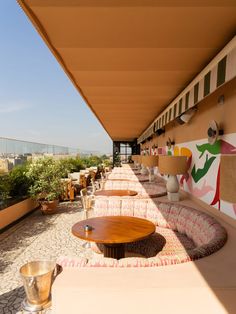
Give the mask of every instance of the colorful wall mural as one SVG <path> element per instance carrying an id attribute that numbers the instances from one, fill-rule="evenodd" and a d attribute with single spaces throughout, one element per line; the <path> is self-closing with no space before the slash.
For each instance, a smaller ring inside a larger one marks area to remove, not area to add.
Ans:
<path id="1" fill-rule="evenodd" d="M 213 145 L 209 144 L 207 139 L 205 139 L 189 142 L 179 144 L 170 149 L 166 147 L 158 148 L 158 152 L 152 152 L 156 153 L 180 155 L 184 155 L 188 157 L 188 174 L 179 177 L 180 184 L 183 189 L 208 204 L 213 206 L 217 209 L 236 219 L 236 204 L 233 204 L 220 200 L 219 190 L 220 170 L 220 154 L 236 154 L 236 146 L 233 144 L 236 143 L 236 133 L 232 133 L 224 136 L 218 140 Z"/>

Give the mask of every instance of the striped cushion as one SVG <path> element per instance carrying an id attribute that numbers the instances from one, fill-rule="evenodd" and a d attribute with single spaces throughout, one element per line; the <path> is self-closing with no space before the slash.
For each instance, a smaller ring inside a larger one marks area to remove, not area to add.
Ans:
<path id="1" fill-rule="evenodd" d="M 111 258 L 95 258 L 90 260 L 89 260 L 87 264 L 86 263 L 86 267 L 118 267 L 119 265 L 118 260 Z"/>
<path id="2" fill-rule="evenodd" d="M 82 257 L 75 257 L 61 256 L 57 259 L 56 263 L 63 267 L 64 269 L 65 267 L 68 268 L 85 267 L 88 261 L 86 258 Z"/>
<path id="3" fill-rule="evenodd" d="M 127 251 L 143 255 L 146 259 L 136 257 L 132 258 L 120 259 L 118 267 L 154 266 L 173 265 L 171 264 L 181 263 L 200 258 L 211 254 L 220 249 L 225 243 L 227 239 L 227 234 L 225 229 L 212 217 L 195 209 L 175 203 L 165 202 L 158 202 L 158 199 L 143 198 L 115 198 L 113 206 L 105 206 L 106 210 L 102 214 L 109 215 L 115 211 L 119 213 L 118 204 L 118 199 L 120 203 L 120 215 L 134 216 L 148 219 L 153 222 L 157 226 L 155 235 L 147 239 L 126 245 Z M 113 202 L 111 197 L 109 202 Z"/>

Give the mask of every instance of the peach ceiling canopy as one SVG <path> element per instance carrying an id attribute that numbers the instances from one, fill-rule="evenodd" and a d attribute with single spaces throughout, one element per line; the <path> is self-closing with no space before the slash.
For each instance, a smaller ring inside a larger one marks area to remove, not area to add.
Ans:
<path id="1" fill-rule="evenodd" d="M 132 140 L 139 137 L 155 118 L 183 89 L 224 46 L 235 34 L 236 26 L 236 0 L 45 0 L 17 0 L 21 6 L 90 108 L 113 140 Z"/>

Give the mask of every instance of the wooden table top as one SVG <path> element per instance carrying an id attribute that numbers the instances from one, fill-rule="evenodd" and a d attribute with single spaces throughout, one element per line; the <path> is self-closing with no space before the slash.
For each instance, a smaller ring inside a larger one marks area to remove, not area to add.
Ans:
<path id="1" fill-rule="evenodd" d="M 97 191 L 93 194 L 96 196 L 135 196 L 139 193 L 138 192 L 130 190 L 99 190 L 101 191 Z"/>
<path id="2" fill-rule="evenodd" d="M 73 235 L 85 240 L 100 243 L 114 244 L 119 243 L 128 243 L 133 242 L 144 239 L 149 236 L 155 232 L 155 226 L 152 222 L 142 218 L 126 216 L 104 216 L 100 217 L 96 217 L 81 221 L 77 223 L 72 227 L 72 231 Z M 90 225 L 93 229 L 90 231 L 85 232 L 84 227 L 85 225 Z"/>

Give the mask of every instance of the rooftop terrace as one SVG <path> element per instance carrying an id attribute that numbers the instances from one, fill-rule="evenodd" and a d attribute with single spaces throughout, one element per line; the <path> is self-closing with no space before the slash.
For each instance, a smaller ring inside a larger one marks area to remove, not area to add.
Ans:
<path id="1" fill-rule="evenodd" d="M 42 215 L 39 210 L 34 211 L 33 213 L 0 235 L 1 262 L 0 266 L 1 276 L 0 289 L 2 294 L 0 297 L 0 312 L 5 314 L 10 313 L 15 314 L 20 308 L 22 300 L 25 296 L 21 280 L 19 274 L 19 269 L 22 265 L 31 260 L 52 259 L 56 260 L 60 256 L 81 257 L 85 257 L 89 259 L 99 256 L 90 250 L 82 247 L 83 241 L 73 236 L 71 232 L 72 225 L 85 217 L 79 200 L 73 203 L 61 203 L 57 214 L 53 215 Z M 234 240 L 236 236 L 236 228 L 227 222 L 228 218 L 224 215 L 220 220 L 223 225 L 227 230 L 228 234 L 228 240 L 224 247 L 219 251 L 209 256 L 199 260 L 182 264 L 165 267 L 155 267 L 155 279 L 152 285 L 157 296 L 160 295 L 157 299 L 166 298 L 163 288 L 168 288 L 168 294 L 181 306 L 183 310 L 187 308 L 193 300 L 198 299 L 198 308 L 204 307 L 209 310 L 208 313 L 233 313 L 236 305 L 235 297 L 236 287 L 236 274 L 235 265 L 236 257 Z M 137 272 L 139 279 L 136 284 L 143 283 L 143 289 L 147 289 L 148 282 L 153 275 L 153 268 L 148 268 L 136 269 L 130 273 Z M 126 273 L 125 269 L 113 269 L 114 281 L 110 282 L 111 287 L 116 286 L 117 278 L 120 278 L 122 272 Z M 192 201 L 183 196 L 182 204 L 189 205 L 198 209 L 205 211 L 205 209 Z M 106 274 L 111 271 L 105 268 L 98 270 L 106 282 Z M 126 284 L 125 274 L 119 281 L 118 286 Z M 82 279 L 81 286 L 84 279 L 84 275 L 92 270 L 86 269 L 80 274 Z M 166 308 L 167 314 L 170 306 L 159 303 L 159 308 Z M 82 309 L 89 300 L 84 301 L 80 300 Z M 159 201 L 167 201 L 167 197 L 160 197 Z M 98 288 L 96 282 L 96 287 L 89 287 L 93 290 Z M 72 288 L 75 283 L 71 278 L 71 282 Z M 133 293 L 127 290 L 128 295 Z M 226 223 L 221 219 L 226 219 Z M 60 284 L 60 275 L 58 280 Z M 81 272 L 77 269 L 78 274 Z M 147 272 L 145 276 L 143 272 Z"/>
<path id="2" fill-rule="evenodd" d="M 194 230 L 196 236 L 204 237 L 206 229 L 212 231 L 198 247 L 193 238 L 189 237 L 197 248 L 198 260 L 182 260 L 178 252 L 175 256 L 175 265 L 151 265 L 148 258 L 134 266 L 136 259 L 113 259 L 106 262 L 93 265 L 87 263 L 85 267 L 65 268 L 53 284 L 52 302 L 54 314 L 74 313 L 77 307 L 82 314 L 127 314 L 179 313 L 184 314 L 236 314 L 236 252 L 235 248 L 236 230 L 236 127 L 235 123 L 236 83 L 236 4 L 235 0 L 35 0 L 17 0 L 20 6 L 71 81 L 113 141 L 113 161 L 129 160 L 130 155 L 148 155 L 158 155 L 158 162 L 165 157 L 184 157 L 186 169 L 179 172 L 176 165 L 170 172 L 161 172 L 160 163 L 158 175 L 182 175 L 175 179 L 175 188 L 179 181 L 182 190 L 180 202 L 176 196 L 178 189 L 173 191 L 167 189 L 173 197 L 161 196 L 158 201 L 167 202 L 175 198 L 172 214 L 163 215 L 156 205 L 156 212 L 174 233 L 167 221 L 171 215 L 176 224 L 184 204 L 200 211 L 185 208 L 184 229 L 182 234 L 186 236 Z M 1 260 L 0 269 L 2 276 L 0 284 L 0 312 L 5 314 L 17 312 L 25 295 L 19 275 L 19 268 L 29 260 L 46 259 L 56 259 L 60 256 L 84 257 L 91 261 L 97 254 L 83 247 L 84 242 L 71 234 L 71 227 L 78 221 L 84 219 L 81 203 L 78 199 L 75 203 L 61 203 L 57 214 L 45 217 L 37 210 L 0 235 Z M 217 231 L 221 230 L 226 235 L 224 227 L 229 235 L 226 244 L 221 248 L 217 247 Z M 103 212 L 113 211 L 117 214 L 122 204 L 120 198 L 114 206 L 100 207 Z M 210 217 L 202 215 L 201 211 L 215 217 L 223 228 Z M 136 199 L 141 203 L 144 183 Z M 123 173 L 119 180 L 131 181 L 129 172 L 126 178 Z M 233 155 L 231 162 L 224 161 L 224 155 Z M 153 201 L 149 193 L 144 193 L 148 203 Z M 200 220 L 205 229 L 198 229 Z M 138 214 L 143 211 L 137 204 Z M 197 220 L 198 215 L 207 218 Z M 129 210 L 135 212 L 134 207 L 130 206 Z M 142 267 L 146 262 L 150 267 Z M 114 188 L 118 184 L 110 183 Z M 207 246 L 212 240 L 213 246 Z M 186 115 L 190 118 L 185 122 Z"/>

